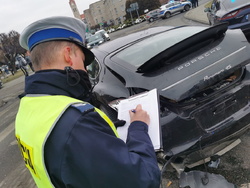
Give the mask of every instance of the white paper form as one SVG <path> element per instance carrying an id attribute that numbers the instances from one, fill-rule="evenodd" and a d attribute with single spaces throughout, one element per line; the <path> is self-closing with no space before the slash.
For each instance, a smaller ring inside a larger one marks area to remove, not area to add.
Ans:
<path id="1" fill-rule="evenodd" d="M 160 149 L 161 145 L 160 131 L 159 118 L 159 111 L 158 100 L 157 89 L 156 89 L 151 90 L 151 91 L 136 95 L 129 98 L 121 101 L 118 106 L 118 119 L 127 121 L 126 122 L 124 126 L 116 128 L 121 139 L 122 139 L 125 143 L 127 138 L 128 128 L 130 124 L 130 120 L 129 111 L 133 109 L 135 109 L 138 104 L 141 104 L 143 110 L 147 111 L 150 117 L 150 123 L 148 129 L 148 133 L 150 137 L 153 144 L 155 150 Z"/>

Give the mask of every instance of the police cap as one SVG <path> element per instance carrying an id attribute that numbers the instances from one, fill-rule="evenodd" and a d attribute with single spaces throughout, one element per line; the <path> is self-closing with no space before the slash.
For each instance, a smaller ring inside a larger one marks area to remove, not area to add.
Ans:
<path id="1" fill-rule="evenodd" d="M 31 51 L 37 45 L 44 42 L 53 41 L 69 41 L 74 43 L 80 46 L 82 50 L 85 55 L 85 66 L 89 65 L 94 59 L 94 54 L 90 50 L 85 47 L 85 37 L 86 27 L 84 23 L 79 19 L 73 18 L 71 17 L 57 16 L 55 17 L 51 17 L 36 21 L 25 28 L 23 32 L 21 33 L 19 42 L 21 46 L 27 50 Z"/>

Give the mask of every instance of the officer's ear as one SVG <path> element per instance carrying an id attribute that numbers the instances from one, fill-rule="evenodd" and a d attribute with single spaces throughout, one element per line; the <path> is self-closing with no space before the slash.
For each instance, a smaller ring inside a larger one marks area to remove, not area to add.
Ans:
<path id="1" fill-rule="evenodd" d="M 70 46 L 65 46 L 63 49 L 63 54 L 65 62 L 70 66 L 74 65 L 73 64 L 72 60 L 73 50 Z"/>

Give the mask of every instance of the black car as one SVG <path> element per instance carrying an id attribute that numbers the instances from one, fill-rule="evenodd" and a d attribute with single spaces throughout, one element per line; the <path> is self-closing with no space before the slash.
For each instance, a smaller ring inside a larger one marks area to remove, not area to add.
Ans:
<path id="1" fill-rule="evenodd" d="M 160 120 L 163 149 L 157 152 L 159 160 L 167 160 L 171 159 L 173 164 L 179 162 L 184 166 L 191 166 L 202 159 L 215 155 L 240 137 L 250 127 L 250 33 L 244 33 L 239 29 L 229 31 L 226 24 L 221 24 L 213 27 L 190 26 L 174 27 L 156 27 L 122 37 L 100 46 L 92 50 L 96 57 L 95 61 L 87 68 L 93 84 L 93 92 L 99 108 L 103 110 L 113 121 L 117 120 L 117 112 L 114 106 L 119 99 L 124 99 L 136 94 L 157 88 L 160 100 Z"/>
<path id="2" fill-rule="evenodd" d="M 250 27 L 250 1 L 248 0 L 239 0 L 241 1 L 233 0 L 213 0 L 210 7 L 205 9 L 205 13 L 206 11 L 210 25 L 214 25 L 219 23 L 226 22 L 229 24 L 229 28 L 233 28 L 231 29 L 238 28 L 245 29 Z"/>

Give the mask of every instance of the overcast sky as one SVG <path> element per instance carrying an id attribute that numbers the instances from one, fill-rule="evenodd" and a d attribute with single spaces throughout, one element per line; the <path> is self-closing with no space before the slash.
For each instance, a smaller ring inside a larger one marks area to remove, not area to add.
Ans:
<path id="1" fill-rule="evenodd" d="M 0 33 L 7 33 L 12 30 L 14 30 L 21 33 L 25 27 L 36 20 L 52 16 L 69 16 L 73 17 L 73 14 L 69 5 L 69 0 L 0 0 Z M 99 1 L 97 0 L 75 0 L 80 14 L 82 14 L 85 9 L 88 9 L 90 4 Z"/>

